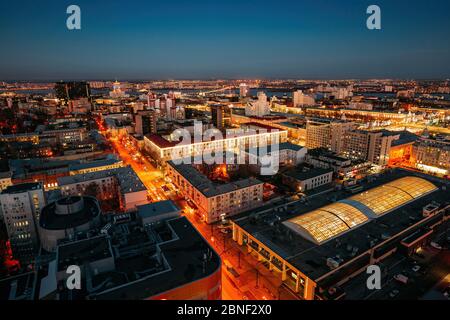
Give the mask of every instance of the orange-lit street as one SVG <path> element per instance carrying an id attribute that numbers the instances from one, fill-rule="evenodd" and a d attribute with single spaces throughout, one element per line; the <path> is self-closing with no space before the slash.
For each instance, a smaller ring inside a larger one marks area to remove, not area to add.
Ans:
<path id="1" fill-rule="evenodd" d="M 115 138 L 108 138 L 114 150 L 125 164 L 131 165 L 148 190 L 149 201 L 153 202 L 168 199 L 173 200 L 182 209 L 184 214 L 221 257 L 222 261 L 222 299 L 227 300 L 263 300 L 286 299 L 295 299 L 294 295 L 282 285 L 280 280 L 273 275 L 269 270 L 236 244 L 231 238 L 231 230 L 229 225 L 225 226 L 220 224 L 208 225 L 201 219 L 185 200 L 183 196 L 177 193 L 175 187 L 169 182 L 165 180 L 163 172 L 157 169 L 150 162 L 145 154 L 141 154 L 126 138 L 119 139 Z M 103 129 L 100 123 L 98 128 Z"/>

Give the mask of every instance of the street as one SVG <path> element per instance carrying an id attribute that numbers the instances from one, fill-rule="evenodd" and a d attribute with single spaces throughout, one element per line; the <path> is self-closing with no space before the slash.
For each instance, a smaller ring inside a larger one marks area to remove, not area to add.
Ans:
<path id="1" fill-rule="evenodd" d="M 193 208 L 189 207 L 184 198 L 178 195 L 175 186 L 165 181 L 163 172 L 154 167 L 145 154 L 140 153 L 128 139 L 109 138 L 114 151 L 126 165 L 130 165 L 145 185 L 148 191 L 149 201 L 153 202 L 170 199 L 174 201 L 182 210 L 182 214 L 187 217 L 198 231 L 216 251 L 222 258 L 222 299 L 227 300 L 254 300 L 295 299 L 294 295 L 282 285 L 281 280 L 272 274 L 265 266 L 260 264 L 256 259 L 248 254 L 231 239 L 231 233 L 226 234 L 222 232 L 220 224 L 208 225 L 202 221 Z M 234 269 L 238 276 L 233 276 L 227 269 L 225 262 Z M 103 128 L 101 123 L 98 128 Z"/>

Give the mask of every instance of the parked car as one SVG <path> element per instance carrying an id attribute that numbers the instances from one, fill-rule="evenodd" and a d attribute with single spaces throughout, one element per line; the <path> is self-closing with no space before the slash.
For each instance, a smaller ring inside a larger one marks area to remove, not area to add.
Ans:
<path id="1" fill-rule="evenodd" d="M 229 234 L 231 231 L 231 229 L 227 228 L 222 228 L 221 227 L 220 232 L 224 234 Z"/>
<path id="2" fill-rule="evenodd" d="M 430 246 L 438 250 L 442 250 L 442 245 L 441 247 L 438 243 L 434 242 L 432 242 L 431 241 Z"/>
<path id="3" fill-rule="evenodd" d="M 412 267 L 412 271 L 417 272 L 421 269 L 421 266 L 417 265 L 416 265 Z"/>
<path id="4" fill-rule="evenodd" d="M 394 278 L 395 280 L 404 284 L 407 284 L 409 279 L 408 278 L 408 277 L 402 274 L 398 274 L 394 276 Z"/>
<path id="5" fill-rule="evenodd" d="M 395 289 L 394 289 L 389 293 L 389 297 L 392 298 L 396 297 L 399 293 L 399 290 Z"/>

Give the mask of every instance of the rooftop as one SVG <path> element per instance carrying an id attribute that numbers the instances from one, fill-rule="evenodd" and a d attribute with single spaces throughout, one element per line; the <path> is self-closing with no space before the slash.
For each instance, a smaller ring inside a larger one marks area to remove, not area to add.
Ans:
<path id="1" fill-rule="evenodd" d="M 68 264 L 84 265 L 104 259 L 112 258 L 107 264 L 103 264 L 103 269 L 96 273 L 89 272 L 83 281 L 90 281 L 91 283 L 83 286 L 82 298 L 105 300 L 128 299 L 145 299 L 206 277 L 217 271 L 221 265 L 220 258 L 184 216 L 162 222 L 157 226 L 147 226 L 143 228 L 133 221 L 126 224 L 114 225 L 109 235 L 100 236 L 64 245 L 58 248 L 58 270 L 63 270 Z"/>
<path id="2" fill-rule="evenodd" d="M 408 144 L 410 144 L 418 140 L 419 138 L 420 137 L 408 131 L 404 131 L 400 133 L 400 138 L 392 142 L 392 146 L 398 146 Z"/>
<path id="3" fill-rule="evenodd" d="M 62 198 L 45 206 L 42 210 L 40 215 L 39 224 L 41 228 L 49 230 L 61 230 L 73 228 L 84 224 L 99 216 L 100 214 L 100 210 L 97 199 L 90 197 L 80 197 L 70 197 Z M 60 212 L 60 207 L 67 207 L 68 212 Z M 72 207 L 68 207 L 80 201 L 81 206 Z"/>
<path id="4" fill-rule="evenodd" d="M 39 182 L 34 182 L 30 183 L 25 183 L 13 185 L 9 186 L 2 191 L 1 194 L 9 194 L 20 193 L 35 190 L 42 189 L 42 184 Z"/>
<path id="5" fill-rule="evenodd" d="M 298 151 L 304 148 L 304 147 L 294 144 L 288 142 L 278 143 L 276 149 L 281 151 L 282 150 L 287 150 Z M 245 152 L 253 154 L 255 155 L 259 154 L 263 152 L 267 152 L 269 155 L 272 151 L 272 145 L 267 145 L 267 147 L 262 146 L 253 148 L 247 148 Z"/>
<path id="6" fill-rule="evenodd" d="M 35 290 L 34 291 L 35 286 L 34 286 L 37 276 L 35 272 L 30 272 L 19 275 L 0 280 L 0 300 L 4 301 L 9 300 L 34 300 Z"/>
<path id="7" fill-rule="evenodd" d="M 407 228 L 420 222 L 425 219 L 422 213 L 423 207 L 434 201 L 442 207 L 449 204 L 448 193 L 443 186 L 450 186 L 446 181 L 406 170 L 397 169 L 387 174 L 372 179 L 367 183 L 362 185 L 364 188 L 362 193 L 353 197 L 364 197 L 364 194 L 375 194 L 382 192 L 381 199 L 372 204 L 365 198 L 359 201 L 348 197 L 350 193 L 344 190 L 334 191 L 320 197 L 309 198 L 307 202 L 297 201 L 269 206 L 248 211 L 231 218 L 234 222 L 310 278 L 316 280 L 333 270 L 326 263 L 328 258 L 338 257 L 345 263 L 358 257 L 363 258 L 365 252 L 374 246 L 391 239 Z M 279 222 L 275 226 L 269 223 L 275 216 Z M 371 211 L 380 212 L 373 217 L 368 215 Z M 392 191 L 399 195 L 391 199 Z M 366 211 L 366 207 L 374 206 L 372 210 Z M 397 187 L 402 190 L 394 191 Z M 416 187 L 416 182 L 421 185 Z"/>
<path id="8" fill-rule="evenodd" d="M 118 183 L 120 187 L 122 193 L 137 192 L 141 191 L 146 190 L 146 187 L 131 167 L 132 166 L 122 167 L 113 169 L 93 172 L 88 173 L 69 176 L 59 177 L 57 180 L 59 186 L 63 186 L 95 180 L 113 177 L 117 178 Z"/>
<path id="9" fill-rule="evenodd" d="M 97 237 L 61 245 L 57 249 L 57 271 L 64 271 L 71 265 L 81 265 L 87 262 L 92 262 L 104 259 L 113 256 L 112 248 L 107 237 L 102 235 Z"/>
<path id="10" fill-rule="evenodd" d="M 166 201 L 161 201 L 143 205 L 137 207 L 138 211 L 138 215 L 143 218 L 162 214 L 169 213 L 180 210 L 175 204 L 173 201 L 169 200 L 164 200 Z"/>
<path id="11" fill-rule="evenodd" d="M 288 227 L 314 242 L 321 243 L 352 229 L 360 226 L 371 219 L 379 217 L 408 203 L 437 190 L 437 188 L 430 181 L 415 177 L 404 177 L 375 188 L 369 190 L 354 196 L 291 219 L 283 223 Z"/>
<path id="12" fill-rule="evenodd" d="M 69 166 L 69 170 L 71 171 L 75 171 L 93 168 L 98 167 L 113 165 L 121 162 L 121 161 L 115 158 L 111 157 L 107 157 L 106 159 L 102 159 L 84 163 L 74 164 L 70 164 Z"/>
<path id="13" fill-rule="evenodd" d="M 332 169 L 316 168 L 308 168 L 303 167 L 299 168 L 296 168 L 288 171 L 282 174 L 291 177 L 297 180 L 302 181 L 306 180 L 319 176 L 329 173 L 332 173 L 333 171 Z"/>
<path id="14" fill-rule="evenodd" d="M 195 168 L 192 164 L 175 164 L 172 160 L 167 163 L 176 171 L 186 179 L 197 189 L 207 197 L 213 197 L 222 194 L 228 193 L 236 190 L 258 185 L 264 183 L 259 180 L 252 177 L 231 182 L 223 184 L 216 183 L 212 181 L 206 176 Z M 195 163 L 193 160 L 191 163 Z"/>

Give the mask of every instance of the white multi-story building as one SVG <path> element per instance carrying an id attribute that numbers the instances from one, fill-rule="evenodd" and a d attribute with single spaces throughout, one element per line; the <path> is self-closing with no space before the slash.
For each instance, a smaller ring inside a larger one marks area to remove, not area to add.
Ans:
<path id="1" fill-rule="evenodd" d="M 318 120 L 311 120 L 307 121 L 306 130 L 306 148 L 309 149 L 325 148 L 330 150 L 336 153 L 341 153 L 343 146 L 343 138 L 346 132 L 347 132 L 354 128 L 354 123 L 350 122 L 340 121 L 335 121 L 316 119 Z"/>
<path id="2" fill-rule="evenodd" d="M 312 97 L 308 95 L 304 94 L 302 90 L 298 90 L 294 92 L 293 93 L 293 106 L 296 107 L 310 106 L 315 104 L 315 99 Z"/>
<path id="3" fill-rule="evenodd" d="M 247 84 L 245 83 L 241 83 L 239 87 L 240 93 L 240 97 L 247 97 L 249 93 L 249 88 Z"/>
<path id="4" fill-rule="evenodd" d="M 192 156 L 197 156 L 216 151 L 238 153 L 248 147 L 249 145 L 256 146 L 286 142 L 288 132 L 274 127 L 251 122 L 244 125 L 246 128 L 230 131 L 229 134 L 221 138 L 207 141 L 202 140 L 198 141 L 193 140 L 188 142 L 184 141 L 180 142 L 170 141 L 158 135 L 152 134 L 144 136 L 145 149 L 157 163 L 164 166 L 167 161 Z"/>
<path id="5" fill-rule="evenodd" d="M 270 106 L 265 93 L 263 92 L 258 92 L 257 96 L 257 100 L 248 103 L 245 109 L 245 114 L 248 116 L 256 116 L 261 117 L 270 114 Z"/>
<path id="6" fill-rule="evenodd" d="M 392 144 L 392 142 L 400 138 L 400 133 L 392 132 L 385 130 L 374 131 L 356 130 L 346 132 L 343 138 L 344 144 L 341 154 L 350 159 L 359 159 L 366 160 L 376 165 L 383 166 L 387 165 L 389 161 L 389 156 Z"/>
<path id="7" fill-rule="evenodd" d="M 136 206 L 148 203 L 147 196 L 148 194 L 145 186 L 130 166 L 113 169 L 86 173 L 62 177 L 58 178 L 57 180 L 63 196 L 80 196 L 87 195 L 86 191 L 91 185 L 96 184 L 98 193 L 95 195 L 97 199 L 102 200 L 115 199 L 119 196 L 119 203 L 122 210 L 127 211 L 134 210 Z"/>
<path id="8" fill-rule="evenodd" d="M 6 226 L 14 258 L 19 260 L 23 264 L 27 264 L 33 261 L 39 247 L 39 243 L 37 229 L 41 209 L 45 206 L 45 199 L 43 187 L 41 183 L 24 183 L 10 186 L 3 190 L 0 195 L 0 200 L 1 210 Z"/>

